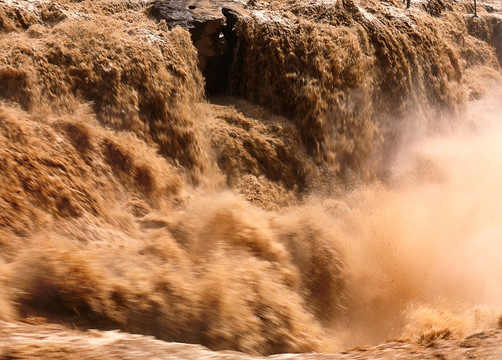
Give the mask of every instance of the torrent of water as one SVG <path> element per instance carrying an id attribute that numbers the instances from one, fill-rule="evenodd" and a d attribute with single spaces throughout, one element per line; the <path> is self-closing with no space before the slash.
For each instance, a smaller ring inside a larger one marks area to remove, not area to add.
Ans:
<path id="1" fill-rule="evenodd" d="M 491 5 L 480 6 L 480 19 L 472 18 L 470 5 L 463 3 L 417 4 L 409 11 L 399 1 L 258 1 L 236 25 L 237 42 L 227 92 L 208 99 L 189 32 L 152 19 L 147 1 L 0 1 L 0 319 L 13 322 L 37 317 L 77 329 L 115 329 L 154 336 L 162 340 L 202 344 L 214 350 L 231 349 L 254 354 L 327 351 L 396 338 L 459 337 L 497 325 L 501 301 L 502 201 L 501 97 L 498 37 L 499 18 Z"/>

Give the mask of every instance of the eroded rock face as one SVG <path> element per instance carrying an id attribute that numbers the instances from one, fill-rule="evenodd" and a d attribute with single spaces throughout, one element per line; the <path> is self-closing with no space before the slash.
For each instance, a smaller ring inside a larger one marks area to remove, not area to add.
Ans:
<path id="1" fill-rule="evenodd" d="M 206 79 L 206 89 L 208 93 L 221 92 L 226 89 L 228 71 L 231 61 L 232 54 L 231 50 L 235 44 L 235 37 L 233 33 L 233 28 L 240 17 L 247 14 L 244 3 L 233 0 L 211 1 L 205 0 L 201 1 L 187 0 L 169 0 L 165 1 L 156 1 L 152 8 L 152 15 L 159 20 L 165 20 L 170 29 L 180 25 L 191 33 L 192 41 L 198 52 L 200 68 Z"/>

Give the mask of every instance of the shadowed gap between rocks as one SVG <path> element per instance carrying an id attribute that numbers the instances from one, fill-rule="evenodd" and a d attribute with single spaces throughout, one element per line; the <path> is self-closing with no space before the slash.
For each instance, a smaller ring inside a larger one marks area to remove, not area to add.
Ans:
<path id="1" fill-rule="evenodd" d="M 150 12 L 157 20 L 165 20 L 170 29 L 179 25 L 190 32 L 192 41 L 198 53 L 199 66 L 206 82 L 205 88 L 207 95 L 221 94 L 227 92 L 229 69 L 232 63 L 234 50 L 237 43 L 237 36 L 234 31 L 234 27 L 244 10 L 241 5 L 233 1 L 225 0 L 218 2 L 204 1 L 171 0 L 167 1 L 155 1 Z"/>

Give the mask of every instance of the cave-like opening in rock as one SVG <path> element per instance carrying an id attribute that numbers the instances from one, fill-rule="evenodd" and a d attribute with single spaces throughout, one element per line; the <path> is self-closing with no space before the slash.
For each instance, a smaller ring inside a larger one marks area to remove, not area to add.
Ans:
<path id="1" fill-rule="evenodd" d="M 202 73 L 205 79 L 206 85 L 205 87 L 207 95 L 214 95 L 226 93 L 228 89 L 229 76 L 229 72 L 233 59 L 234 50 L 237 44 L 238 38 L 235 32 L 234 28 L 238 20 L 238 15 L 232 10 L 228 8 L 223 8 L 222 12 L 226 20 L 224 25 L 217 33 L 213 34 L 213 42 L 219 47 L 218 54 L 211 56 L 205 56 L 202 49 L 197 48 L 198 42 L 193 42 L 199 52 L 199 61 Z"/>
<path id="2" fill-rule="evenodd" d="M 224 5 L 216 1 L 207 1 L 195 3 L 191 0 L 163 0 L 154 2 L 151 11 L 152 16 L 159 20 L 165 20 L 170 29 L 176 26 L 181 26 L 190 32 L 192 41 L 198 53 L 198 60 L 200 69 L 205 79 L 206 86 L 204 87 L 208 96 L 226 93 L 228 89 L 229 72 L 233 59 L 233 55 L 237 42 L 237 37 L 234 28 L 241 14 L 240 4 L 230 1 Z"/>

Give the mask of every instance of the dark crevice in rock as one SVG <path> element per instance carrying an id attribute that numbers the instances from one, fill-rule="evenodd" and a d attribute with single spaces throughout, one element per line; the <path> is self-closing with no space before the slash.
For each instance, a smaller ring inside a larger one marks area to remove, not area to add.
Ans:
<path id="1" fill-rule="evenodd" d="M 158 20 L 165 20 L 169 28 L 180 26 L 188 30 L 191 34 L 192 41 L 198 52 L 199 64 L 202 73 L 206 81 L 206 94 L 211 95 L 225 93 L 228 87 L 228 79 L 229 69 L 232 63 L 233 51 L 237 43 L 237 36 L 234 31 L 234 27 L 245 10 L 243 9 L 241 4 L 231 0 L 211 1 L 197 1 L 196 5 L 192 1 L 184 0 L 169 0 L 165 1 L 157 1 L 153 3 L 151 14 Z"/>
<path id="2" fill-rule="evenodd" d="M 238 15 L 232 10 L 227 8 L 223 8 L 222 11 L 226 19 L 226 24 L 219 34 L 219 39 L 224 45 L 224 51 L 218 56 L 214 56 L 207 59 L 206 66 L 201 69 L 206 80 L 206 90 L 208 94 L 217 94 L 226 92 L 228 88 L 228 81 L 229 69 L 232 63 L 234 50 L 237 42 L 237 36 L 233 29 L 238 20 Z"/>

